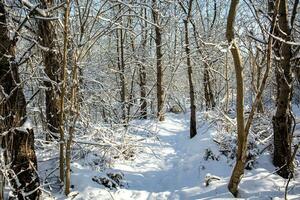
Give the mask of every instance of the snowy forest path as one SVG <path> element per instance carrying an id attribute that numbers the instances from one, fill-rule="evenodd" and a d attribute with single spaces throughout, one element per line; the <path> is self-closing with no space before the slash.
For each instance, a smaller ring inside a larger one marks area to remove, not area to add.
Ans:
<path id="1" fill-rule="evenodd" d="M 232 195 L 228 191 L 227 186 L 235 160 L 224 156 L 215 140 L 222 135 L 230 133 L 225 133 L 213 123 L 209 119 L 218 120 L 218 116 L 211 112 L 203 112 L 197 114 L 198 122 L 198 134 L 192 139 L 189 138 L 189 113 L 175 114 L 167 113 L 165 122 L 159 122 L 152 120 L 135 120 L 130 126 L 135 128 L 128 131 L 128 135 L 132 140 L 139 141 L 134 149 L 135 155 L 133 159 L 116 159 L 112 170 L 124 173 L 124 186 L 114 190 L 107 189 L 92 181 L 90 177 L 99 176 L 99 171 L 94 171 L 87 168 L 78 163 L 73 164 L 73 173 L 72 180 L 76 184 L 75 189 L 81 192 L 76 196 L 76 200 L 178 200 L 191 200 L 200 199 L 204 200 L 221 199 L 234 199 Z M 258 158 L 256 166 L 251 170 L 246 170 L 244 177 L 240 185 L 240 192 L 244 199 L 252 199 L 266 200 L 272 197 L 283 197 L 286 181 L 274 173 L 275 169 L 271 162 L 270 154 L 266 152 Z M 289 194 L 290 199 L 299 199 L 298 190 L 300 186 L 296 186 Z M 291 185 L 299 185 L 299 181 L 292 180 Z M 232 137 L 234 143 L 234 135 L 228 135 L 225 137 Z M 207 177 L 213 178 L 208 181 Z"/>
<path id="2" fill-rule="evenodd" d="M 211 130 L 207 124 L 203 124 L 199 121 L 198 135 L 192 141 L 189 137 L 189 124 L 188 115 L 179 115 L 169 114 L 165 122 L 159 122 L 151 127 L 152 131 L 157 133 L 157 137 L 145 141 L 144 145 L 145 147 L 141 152 L 137 153 L 135 160 L 129 164 L 127 161 L 117 165 L 118 169 L 124 172 L 129 188 L 132 191 L 126 195 L 128 189 L 120 189 L 117 196 L 125 196 L 129 199 L 194 199 L 193 195 L 197 194 L 204 184 L 205 177 L 207 173 L 205 164 L 201 164 L 206 151 L 216 145 L 211 144 L 212 139 Z M 231 172 L 230 168 L 226 165 L 226 171 Z M 209 172 L 215 172 L 212 168 Z"/>

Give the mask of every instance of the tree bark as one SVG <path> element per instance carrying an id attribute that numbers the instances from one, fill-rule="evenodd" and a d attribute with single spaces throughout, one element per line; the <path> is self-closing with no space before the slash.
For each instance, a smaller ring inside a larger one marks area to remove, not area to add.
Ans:
<path id="1" fill-rule="evenodd" d="M 45 68 L 44 70 L 49 79 L 44 81 L 44 84 L 46 88 L 45 94 L 46 106 L 46 115 L 47 125 L 49 132 L 46 136 L 46 140 L 58 139 L 59 135 L 59 125 L 60 127 L 59 118 L 60 105 L 59 88 L 59 83 L 61 82 L 60 77 L 60 66 L 62 62 L 62 56 L 58 48 L 57 41 L 56 28 L 52 21 L 48 20 L 38 20 L 38 31 L 39 41 L 41 45 L 48 48 L 48 50 L 42 50 L 42 55 Z M 40 7 L 44 9 L 50 8 L 54 6 L 53 0 L 40 0 Z"/>
<path id="2" fill-rule="evenodd" d="M 46 87 L 46 112 L 47 124 L 50 134 L 45 135 L 47 140 L 60 138 L 60 178 L 63 183 L 64 180 L 64 149 L 63 122 L 62 116 L 64 115 L 63 110 L 61 109 L 64 104 L 62 101 L 64 97 L 63 86 L 65 83 L 62 73 L 64 73 L 63 68 L 61 65 L 63 61 L 63 58 L 59 50 L 57 42 L 56 28 L 52 21 L 42 19 L 38 21 L 38 31 L 40 43 L 44 46 L 48 48 L 48 50 L 42 52 L 44 65 L 45 65 L 45 72 L 50 80 L 43 81 Z M 41 8 L 46 9 L 50 8 L 54 6 L 54 0 L 40 0 Z"/>
<path id="3" fill-rule="evenodd" d="M 257 76 L 256 87 L 257 89 L 260 88 L 261 84 L 261 71 L 262 67 L 261 65 L 257 65 Z M 257 108 L 257 112 L 260 113 L 264 113 L 264 110 L 263 99 L 262 96 L 259 100 L 259 102 Z"/>
<path id="4" fill-rule="evenodd" d="M 9 198 L 22 200 L 28 199 L 33 200 L 38 199 L 40 195 L 39 182 L 39 178 L 37 172 L 37 162 L 34 147 L 34 134 L 32 129 L 30 128 L 25 129 L 23 126 L 26 120 L 26 103 L 24 94 L 22 90 L 20 77 L 19 79 L 18 65 L 15 61 L 16 41 L 10 39 L 8 35 L 9 31 L 7 25 L 7 18 L 8 14 L 5 8 L 4 2 L 0 0 L 0 39 L 1 43 L 0 48 L 0 116 L 0 128 L 1 146 L 4 150 L 4 161 L 6 165 L 11 167 L 7 174 L 13 190 L 13 196 Z M 2 192 L 4 188 L 0 188 Z M 3 196 L 3 192 L 0 196 Z"/>
<path id="5" fill-rule="evenodd" d="M 143 51 L 142 57 L 141 64 L 139 64 L 139 78 L 140 84 L 139 82 L 140 88 L 140 113 L 141 118 L 146 119 L 147 119 L 148 112 L 147 111 L 147 101 L 146 97 L 147 97 L 146 85 L 147 77 L 145 65 L 146 59 L 145 60 L 146 55 L 147 37 L 148 32 L 147 29 L 147 23 L 145 20 L 145 25 L 141 28 L 146 32 L 143 34 L 142 43 L 142 53 Z M 144 17 L 147 21 L 147 11 L 148 10 L 144 9 Z"/>
<path id="6" fill-rule="evenodd" d="M 254 98 L 255 98 L 261 85 L 261 66 L 259 63 L 259 51 L 257 47 L 256 49 L 256 54 L 254 57 L 254 53 L 250 50 L 250 63 L 252 68 L 251 71 L 251 75 L 252 81 L 251 79 L 252 85 L 252 90 Z M 263 113 L 264 111 L 263 103 L 261 97 L 258 102 L 257 108 L 257 112 L 259 113 Z M 251 49 L 251 47 L 252 49 L 251 43 L 249 49 Z M 264 56 L 262 60 L 266 59 L 265 58 Z"/>
<path id="7" fill-rule="evenodd" d="M 228 186 L 229 191 L 236 197 L 238 196 L 238 186 L 242 176 L 244 173 L 244 167 L 246 160 L 247 140 L 247 136 L 245 131 L 244 118 L 244 89 L 243 74 L 242 61 L 239 48 L 235 41 L 234 30 L 234 26 L 237 9 L 240 0 L 232 0 L 231 3 L 229 13 L 227 20 L 227 24 L 226 37 L 231 47 L 230 49 L 232 54 L 235 68 L 236 79 L 237 93 L 236 101 L 237 119 L 237 131 L 238 137 L 237 146 L 238 146 L 236 159 L 236 163 L 231 176 Z"/>
<path id="8" fill-rule="evenodd" d="M 73 121 L 69 128 L 69 133 L 66 144 L 66 148 L 65 157 L 66 162 L 65 183 L 65 193 L 66 197 L 70 192 L 71 182 L 71 148 L 75 127 L 76 120 L 78 115 L 74 116 L 75 112 L 75 103 L 77 84 L 78 80 L 77 79 L 77 66 L 76 59 L 73 59 L 73 54 L 72 56 L 68 55 L 69 33 L 69 26 L 70 4 L 70 0 L 66 0 L 66 5 L 64 15 L 64 42 L 63 61 L 63 65 L 61 78 L 63 81 L 62 90 L 61 105 L 60 112 L 61 110 L 60 120 L 61 128 L 60 132 L 61 134 L 61 138 L 64 138 L 65 133 L 64 132 L 64 117 L 63 113 L 65 108 L 64 107 L 64 98 L 66 87 L 66 72 L 68 64 L 71 60 L 72 68 L 72 83 L 70 103 L 71 103 L 70 108 L 70 117 Z M 64 162 L 64 159 L 62 155 L 60 155 L 60 168 L 64 166 L 61 162 Z M 63 153 L 63 145 L 60 149 L 60 154 L 64 154 Z"/>
<path id="9" fill-rule="evenodd" d="M 206 110 L 210 109 L 215 107 L 215 102 L 213 92 L 211 85 L 210 71 L 209 67 L 209 63 L 205 60 L 203 58 L 204 68 L 204 75 L 203 77 L 204 93 L 206 108 Z M 203 51 L 202 51 L 198 40 L 199 36 L 199 35 L 196 28 L 195 22 L 191 19 L 189 20 L 193 27 L 193 32 L 196 45 L 198 51 L 201 56 L 203 56 Z M 179 1 L 179 4 L 183 10 L 185 14 L 188 14 L 189 11 L 187 11 L 182 2 Z M 213 27 L 213 24 L 212 25 Z"/>
<path id="10" fill-rule="evenodd" d="M 277 57 L 282 59 L 276 63 L 277 65 L 275 73 L 276 73 L 277 88 L 277 109 L 272 121 L 273 122 L 274 138 L 274 150 L 273 161 L 274 165 L 280 168 L 280 169 L 277 173 L 284 178 L 288 178 L 293 172 L 293 165 L 291 161 L 291 157 L 292 127 L 291 101 L 292 97 L 292 84 L 293 80 L 292 73 L 291 60 L 292 56 L 291 45 L 277 40 L 274 45 L 274 51 Z M 275 35 L 281 38 L 285 41 L 291 41 L 291 29 L 289 25 L 288 16 L 288 1 L 284 0 L 280 0 L 279 9 L 278 26 L 275 27 Z"/>
<path id="11" fill-rule="evenodd" d="M 159 120 L 160 121 L 164 121 L 165 117 L 164 116 L 164 102 L 165 94 L 163 84 L 163 65 L 162 60 L 163 56 L 162 51 L 162 28 L 160 25 L 159 20 L 160 20 L 158 7 L 157 2 L 156 0 L 152 0 L 152 10 L 153 20 L 155 24 L 155 34 L 156 54 L 156 58 L 157 78 L 157 116 Z"/>
<path id="12" fill-rule="evenodd" d="M 225 93 L 226 97 L 225 104 L 225 110 L 224 108 L 225 113 L 228 113 L 229 101 L 229 82 L 228 67 L 228 54 L 226 51 L 225 66 L 225 77 L 226 81 L 225 79 L 226 83 L 226 95 Z"/>
<path id="13" fill-rule="evenodd" d="M 215 104 L 213 92 L 211 88 L 211 81 L 210 74 L 209 65 L 206 61 L 204 64 L 204 74 L 203 81 L 205 97 L 206 106 L 206 110 L 211 109 L 215 107 Z"/>
<path id="14" fill-rule="evenodd" d="M 120 96 L 121 94 L 122 113 L 122 122 L 125 126 L 127 124 L 128 120 L 127 111 L 128 111 L 127 92 L 127 85 L 126 80 L 125 69 L 124 50 L 124 34 L 122 28 L 123 27 L 121 27 L 116 31 L 117 37 L 117 42 L 118 64 L 117 62 L 118 65 L 120 77 L 121 91 Z M 121 25 L 123 24 L 123 20 L 121 16 L 120 18 L 120 23 Z M 121 5 L 119 5 L 119 9 L 121 10 Z"/>
<path id="15" fill-rule="evenodd" d="M 193 138 L 197 133 L 196 114 L 195 94 L 194 92 L 193 73 L 190 55 L 190 50 L 188 25 L 189 23 L 191 12 L 193 0 L 190 0 L 189 2 L 189 6 L 187 16 L 185 20 L 184 19 L 185 35 L 185 49 L 187 58 L 188 76 L 189 85 L 190 101 L 191 102 L 190 107 L 191 112 L 190 119 L 190 138 Z"/>
<path id="16" fill-rule="evenodd" d="M 271 35 L 269 38 L 267 52 L 267 67 L 262 80 L 261 84 L 257 93 L 248 118 L 246 125 L 244 125 L 244 116 L 243 103 L 244 99 L 243 79 L 242 62 L 239 49 L 235 41 L 233 25 L 236 14 L 236 10 L 239 2 L 238 0 L 232 0 L 227 23 L 227 28 L 226 35 L 228 42 L 232 44 L 231 51 L 233 56 L 236 74 L 237 86 L 237 122 L 238 142 L 238 146 L 236 162 L 228 187 L 231 193 L 236 197 L 238 196 L 238 186 L 244 172 L 244 168 L 246 160 L 247 146 L 247 138 L 254 115 L 257 108 L 262 95 L 263 91 L 265 87 L 271 65 L 271 60 L 272 52 L 271 54 L 272 40 L 273 42 Z M 272 20 L 272 26 L 273 28 L 276 21 L 277 11 Z M 277 0 L 275 10 L 278 10 L 278 4 L 280 0 Z M 271 27 L 271 34 L 273 32 Z"/>

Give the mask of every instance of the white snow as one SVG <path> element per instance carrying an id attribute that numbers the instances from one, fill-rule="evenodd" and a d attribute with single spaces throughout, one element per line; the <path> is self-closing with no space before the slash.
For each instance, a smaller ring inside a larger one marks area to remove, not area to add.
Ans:
<path id="1" fill-rule="evenodd" d="M 205 123 L 204 119 L 208 118 L 207 113 L 198 114 L 198 134 L 194 139 L 189 139 L 189 114 L 167 114 L 165 122 L 156 122 L 149 120 L 139 121 L 135 121 L 131 124 L 137 127 L 147 127 L 150 131 L 155 132 L 157 137 L 150 136 L 146 134 L 142 130 L 131 134 L 137 140 L 142 140 L 142 147 L 138 148 L 134 160 L 117 159 L 112 170 L 121 171 L 124 175 L 125 187 L 112 190 L 107 189 L 92 181 L 92 177 L 105 173 L 91 168 L 82 164 L 82 162 L 74 162 L 72 166 L 72 184 L 74 184 L 74 188 L 72 193 L 68 199 L 87 200 L 107 199 L 124 200 L 128 200 L 132 199 L 137 200 L 172 200 L 181 199 L 185 200 L 202 199 L 234 199 L 232 195 L 228 192 L 227 186 L 234 164 L 234 160 L 229 159 L 220 153 L 218 145 L 213 142 L 213 138 L 219 131 L 208 119 Z M 240 187 L 241 199 L 255 199 L 259 200 L 270 199 L 283 199 L 286 181 L 274 173 L 275 169 L 271 162 L 271 157 L 267 151 L 258 160 L 258 165 L 252 170 L 246 170 L 245 175 L 241 182 Z M 300 199 L 300 190 L 299 173 L 296 173 L 296 178 L 289 183 L 289 199 Z M 205 161 L 204 157 L 208 148 L 219 160 L 209 159 Z M 210 175 L 218 178 L 211 180 L 207 187 L 205 182 Z M 55 199 L 65 199 L 62 194 Z M 299 171 L 299 165 L 296 170 Z"/>

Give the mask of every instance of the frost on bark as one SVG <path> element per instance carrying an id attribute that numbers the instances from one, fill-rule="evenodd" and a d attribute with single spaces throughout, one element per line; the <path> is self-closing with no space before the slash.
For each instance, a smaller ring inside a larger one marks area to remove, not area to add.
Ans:
<path id="1" fill-rule="evenodd" d="M 277 84 L 277 107 L 276 112 L 272 119 L 274 134 L 274 150 L 273 161 L 274 165 L 280 168 L 278 172 L 279 175 L 285 178 L 289 178 L 289 174 L 293 174 L 293 165 L 291 161 L 292 123 L 291 105 L 292 93 L 292 86 L 293 80 L 292 73 L 291 60 L 292 56 L 291 45 L 280 41 L 276 40 L 273 48 L 277 57 L 281 59 L 275 63 L 276 67 L 275 71 Z M 281 38 L 285 41 L 291 41 L 291 29 L 289 25 L 288 14 L 288 1 L 284 0 L 281 0 L 279 6 L 278 24 L 275 28 L 275 35 Z"/>
<path id="2" fill-rule="evenodd" d="M 145 57 L 146 57 L 147 37 L 148 33 L 147 28 L 147 23 L 146 20 L 143 28 L 142 26 L 143 31 L 145 32 L 142 37 L 142 45 L 141 43 L 142 49 L 142 57 L 141 62 L 139 65 L 139 76 L 140 94 L 140 114 L 141 118 L 146 119 L 147 119 L 148 112 L 147 111 L 147 91 L 146 84 L 147 80 L 146 67 L 146 61 Z M 147 11 L 148 10 L 144 9 L 144 18 L 147 19 Z"/>
<path id="3" fill-rule="evenodd" d="M 121 89 L 120 93 L 122 106 L 122 123 L 126 125 L 128 122 L 128 117 L 127 113 L 128 109 L 128 97 L 126 77 L 125 70 L 126 67 L 124 55 L 124 34 L 122 28 L 121 28 L 117 30 L 117 44 L 118 62 L 118 68 L 120 72 L 120 79 Z M 121 25 L 122 23 L 122 18 L 121 20 Z"/>
<path id="4" fill-rule="evenodd" d="M 44 62 L 45 70 L 44 68 L 45 73 L 48 77 L 44 82 L 46 89 L 45 93 L 46 97 L 46 115 L 47 125 L 49 132 L 46 136 L 47 140 L 53 139 L 57 139 L 59 134 L 59 110 L 60 100 L 58 90 L 59 92 L 60 74 L 60 68 L 62 61 L 62 56 L 58 49 L 57 42 L 56 28 L 53 21 L 40 19 L 38 22 L 38 31 L 39 41 L 41 45 L 47 48 L 47 50 L 42 50 L 43 64 Z M 53 6 L 53 0 L 40 0 L 40 7 L 44 9 L 49 8 Z"/>
<path id="5" fill-rule="evenodd" d="M 185 35 L 185 48 L 187 59 L 188 74 L 189 86 L 190 99 L 191 103 L 190 108 L 191 112 L 190 121 L 190 138 L 193 138 L 197 133 L 196 113 L 195 93 L 194 91 L 193 72 L 190 54 L 191 54 L 190 50 L 189 33 L 189 23 L 191 12 L 193 0 L 190 0 L 189 2 L 189 6 L 187 16 L 185 20 L 184 19 Z"/>
<path id="6" fill-rule="evenodd" d="M 206 106 L 206 110 L 211 109 L 215 107 L 215 103 L 214 96 L 212 88 L 211 79 L 210 74 L 209 65 L 208 63 L 204 63 L 205 66 L 204 70 L 204 74 L 203 78 L 205 99 Z"/>
<path id="7" fill-rule="evenodd" d="M 157 2 L 156 0 L 152 0 L 152 10 L 153 20 L 155 24 L 155 34 L 156 54 L 156 58 L 157 78 L 157 116 L 159 120 L 160 121 L 164 121 L 165 117 L 164 116 L 164 109 L 163 111 L 164 105 L 164 100 L 165 94 L 163 84 L 163 64 L 162 60 L 163 56 L 162 51 L 162 28 L 159 23 L 160 17 L 159 18 L 160 15 L 158 9 Z"/>
<path id="8" fill-rule="evenodd" d="M 13 196 L 9 199 L 16 199 L 20 200 L 27 199 L 33 200 L 38 199 L 40 194 L 39 185 L 39 179 L 37 173 L 37 162 L 34 147 L 34 135 L 33 130 L 29 127 L 23 127 L 26 120 L 26 103 L 24 94 L 22 89 L 18 71 L 18 65 L 15 61 L 16 42 L 9 37 L 9 31 L 7 25 L 7 18 L 8 14 L 5 8 L 4 2 L 0 0 L 0 39 L 1 43 L 0 48 L 0 128 L 1 146 L 4 150 L 4 162 L 9 169 L 5 170 L 9 182 L 12 188 L 12 192 Z"/>

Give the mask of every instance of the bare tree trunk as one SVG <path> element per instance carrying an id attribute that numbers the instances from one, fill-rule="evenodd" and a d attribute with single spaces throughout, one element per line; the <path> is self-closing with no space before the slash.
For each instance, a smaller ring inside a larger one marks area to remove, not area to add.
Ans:
<path id="1" fill-rule="evenodd" d="M 117 43 L 118 61 L 118 65 L 120 77 L 121 89 L 121 94 L 122 112 L 122 122 L 123 124 L 127 124 L 128 117 L 127 114 L 127 89 L 126 82 L 125 69 L 124 50 L 124 40 L 122 27 L 117 30 Z M 121 26 L 122 24 L 122 17 L 121 20 Z M 119 8 L 120 10 L 121 8 L 121 4 Z"/>
<path id="2" fill-rule="evenodd" d="M 69 136 L 67 140 L 66 147 L 66 178 L 65 189 L 65 193 L 67 196 L 70 192 L 71 180 L 71 158 L 72 146 L 74 135 L 76 122 L 79 116 L 79 112 L 80 104 L 79 106 L 78 86 L 78 69 L 77 60 L 75 59 L 74 65 L 72 69 L 72 86 L 71 90 L 70 107 L 70 112 L 69 110 L 70 115 Z"/>
<path id="3" fill-rule="evenodd" d="M 146 83 L 146 73 L 145 64 L 143 63 L 138 66 L 140 66 L 139 69 L 140 88 L 140 101 L 141 106 L 140 108 L 141 112 L 140 115 L 143 119 L 147 119 L 148 112 L 147 111 L 147 101 L 146 96 L 147 98 Z"/>
<path id="4" fill-rule="evenodd" d="M 210 74 L 209 63 L 205 60 L 203 60 L 204 66 L 204 76 L 203 78 L 204 92 L 206 107 L 207 110 L 215 107 L 215 102 L 213 92 L 211 86 L 211 81 Z M 200 55 L 203 56 L 203 51 L 202 51 L 198 40 L 199 36 L 196 27 L 195 23 L 191 18 L 190 21 L 191 25 L 192 23 L 193 28 L 193 32 L 197 49 Z M 179 4 L 185 13 L 186 14 L 188 14 L 188 12 L 185 8 L 182 2 L 179 1 Z M 212 25 L 213 27 L 213 24 Z"/>
<path id="5" fill-rule="evenodd" d="M 131 116 L 131 109 L 136 102 L 134 87 L 136 81 L 135 80 L 136 71 L 137 71 L 136 67 L 135 66 L 131 75 L 130 91 L 128 95 L 127 110 L 127 122 L 135 116 Z M 132 50 L 132 54 L 136 55 L 135 39 L 133 35 L 131 34 L 129 34 L 130 42 Z M 128 25 L 127 25 L 129 29 L 133 32 L 134 32 L 134 30 L 132 18 L 133 17 L 129 16 L 128 19 Z M 132 15 L 131 11 L 129 11 L 129 15 L 131 15 Z M 135 59 L 138 60 L 138 58 Z"/>
<path id="6" fill-rule="evenodd" d="M 210 109 L 215 107 L 215 104 L 213 92 L 211 88 L 211 80 L 209 72 L 210 72 L 209 67 L 209 65 L 206 61 L 204 64 L 204 79 L 203 77 L 204 90 L 206 106 L 206 110 Z"/>
<path id="7" fill-rule="evenodd" d="M 126 124 L 128 119 L 127 119 L 128 117 L 126 113 L 127 113 L 127 92 L 126 81 L 125 68 L 124 51 L 124 44 L 123 31 L 124 30 L 120 29 L 120 51 L 121 69 L 121 91 L 122 107 L 123 113 L 122 117 L 123 119 L 123 123 L 125 123 Z"/>
<path id="8" fill-rule="evenodd" d="M 256 84 L 257 90 L 260 86 L 261 88 L 261 71 L 262 67 L 261 65 L 257 65 L 257 80 Z M 264 113 L 264 109 L 263 100 L 262 98 L 258 100 L 260 101 L 259 102 L 257 108 L 257 112 L 260 113 Z"/>
<path id="9" fill-rule="evenodd" d="M 258 48 L 255 57 L 254 54 L 250 49 L 250 55 L 249 54 L 250 60 L 250 64 L 252 68 L 251 70 L 251 74 L 252 80 L 251 79 L 252 84 L 252 88 L 254 99 L 257 94 L 260 87 L 261 81 L 261 66 L 258 62 L 259 58 L 259 51 Z M 262 113 L 264 112 L 264 109 L 262 99 L 259 99 L 259 101 L 257 107 L 257 112 Z M 249 48 L 251 49 L 251 43 Z M 264 61 L 264 58 L 263 59 Z"/>
<path id="10" fill-rule="evenodd" d="M 253 120 L 254 115 L 257 108 L 267 81 L 268 75 L 271 67 L 271 63 L 272 51 L 271 52 L 272 44 L 272 37 L 270 36 L 268 41 L 267 56 L 267 67 L 265 72 L 260 86 L 250 112 L 246 125 L 244 125 L 244 116 L 243 103 L 244 99 L 243 94 L 244 94 L 243 83 L 242 62 L 239 49 L 235 41 L 234 32 L 233 28 L 237 7 L 240 0 L 232 0 L 227 23 L 227 29 L 226 34 L 228 42 L 232 44 L 231 51 L 233 56 L 236 74 L 237 86 L 237 121 L 238 143 L 238 147 L 236 160 L 236 164 L 233 171 L 228 187 L 229 191 L 236 197 L 238 196 L 238 186 L 244 172 L 244 168 L 246 160 L 247 146 L 247 139 L 251 124 Z M 276 21 L 277 12 L 273 15 L 272 24 L 273 28 Z M 275 10 L 278 10 L 278 4 L 280 0 L 277 0 Z M 273 33 L 272 28 L 271 29 L 271 33 Z"/>
<path id="11" fill-rule="evenodd" d="M 236 99 L 237 121 L 238 147 L 237 151 L 236 164 L 233 170 L 228 186 L 229 191 L 237 198 L 238 192 L 238 187 L 241 177 L 244 173 L 244 167 L 246 160 L 247 140 L 247 136 L 245 131 L 244 120 L 244 87 L 243 74 L 242 61 L 239 48 L 235 41 L 234 30 L 234 26 L 237 9 L 240 0 L 232 0 L 231 3 L 228 17 L 227 22 L 227 26 L 226 35 L 228 42 L 231 46 L 230 50 L 232 54 L 234 62 L 236 77 L 237 95 Z"/>
<path id="12" fill-rule="evenodd" d="M 140 108 L 141 112 L 140 114 L 143 119 L 147 119 L 147 114 L 148 116 L 147 109 L 147 101 L 146 96 L 147 98 L 146 83 L 146 76 L 147 78 L 145 65 L 146 59 L 145 60 L 146 55 L 147 37 L 148 33 L 147 28 L 147 23 L 145 20 L 145 24 L 142 28 L 144 31 L 142 42 L 142 52 L 143 50 L 141 64 L 139 64 L 139 78 L 140 84 L 139 82 L 140 88 L 140 103 L 141 107 Z M 144 17 L 147 21 L 147 11 L 145 7 L 144 12 Z"/>
<path id="13" fill-rule="evenodd" d="M 64 24 L 63 45 L 63 55 L 60 78 L 61 82 L 61 88 L 59 116 L 59 121 L 60 127 L 59 125 L 60 137 L 60 147 L 59 162 L 60 180 L 62 184 L 65 183 L 65 150 L 64 152 L 65 146 L 65 101 L 64 101 L 66 94 L 67 82 L 66 84 L 67 80 L 66 74 L 67 76 L 68 58 L 68 50 L 69 38 L 68 40 L 69 34 L 69 26 L 70 4 L 70 0 L 66 0 L 66 4 L 64 16 Z M 69 188 L 67 184 L 66 187 L 65 193 L 66 195 L 69 191 L 68 190 Z M 67 154 L 71 152 L 66 153 Z"/>
<path id="14" fill-rule="evenodd" d="M 45 20 L 38 20 L 38 29 L 39 41 L 41 45 L 48 48 L 48 50 L 42 50 L 43 61 L 45 66 L 45 72 L 49 79 L 44 81 L 44 84 L 46 88 L 45 94 L 46 96 L 46 115 L 47 125 L 49 132 L 46 136 L 46 140 L 58 139 L 60 122 L 59 124 L 60 99 L 59 92 L 60 74 L 60 66 L 62 62 L 62 55 L 61 55 L 56 42 L 57 38 L 56 32 L 56 28 L 53 21 Z M 53 0 L 40 0 L 41 8 L 46 9 L 54 6 Z"/>
<path id="15" fill-rule="evenodd" d="M 62 114 L 64 110 L 64 93 L 66 89 L 66 70 L 69 62 L 72 64 L 72 84 L 70 102 L 71 103 L 70 108 L 70 118 L 72 122 L 69 126 L 68 136 L 66 144 L 66 148 L 65 157 L 66 161 L 65 182 L 65 193 L 66 197 L 70 192 L 71 180 L 71 147 L 74 133 L 75 129 L 75 125 L 78 115 L 74 116 L 76 112 L 75 109 L 76 108 L 75 104 L 76 104 L 75 100 L 77 92 L 77 86 L 78 78 L 77 69 L 78 69 L 77 65 L 77 61 L 74 57 L 74 53 L 68 56 L 68 49 L 69 43 L 68 39 L 69 35 L 69 26 L 70 4 L 70 0 L 66 0 L 66 4 L 64 16 L 64 44 L 63 59 L 62 80 L 64 81 L 62 87 L 61 112 Z M 64 121 L 64 115 L 61 114 L 61 125 L 62 123 L 61 130 L 61 136 L 64 136 L 64 131 L 63 127 Z M 61 155 L 60 161 L 61 163 L 63 159 Z M 63 154 L 63 151 L 59 152 Z M 62 163 L 59 164 L 63 166 Z"/>
<path id="16" fill-rule="evenodd" d="M 190 53 L 189 34 L 188 27 L 192 6 L 193 0 L 190 0 L 189 2 L 189 6 L 187 16 L 185 20 L 184 19 L 185 33 L 185 48 L 187 59 L 188 74 L 190 99 L 191 104 L 190 105 L 191 112 L 190 121 L 190 138 L 193 138 L 197 133 L 196 114 L 195 94 L 194 92 L 193 73 L 191 62 Z"/>
<path id="17" fill-rule="evenodd" d="M 29 127 L 23 127 L 26 120 L 26 103 L 24 94 L 22 90 L 20 78 L 19 79 L 18 65 L 15 60 L 16 41 L 11 40 L 8 35 L 9 31 L 7 27 L 7 19 L 8 13 L 6 12 L 4 2 L 0 0 L 0 39 L 1 43 L 0 48 L 0 117 L 1 146 L 4 150 L 4 161 L 6 165 L 11 167 L 7 174 L 10 179 L 10 183 L 13 189 L 13 193 L 14 197 L 9 198 L 23 200 L 28 199 L 33 200 L 38 199 L 40 195 L 39 184 L 39 178 L 37 172 L 37 162 L 34 147 L 34 135 L 33 130 Z M 3 137 L 4 132 L 8 132 Z M 2 187 L 0 191 L 4 191 Z M 3 196 L 3 192 L 0 196 Z"/>
<path id="18" fill-rule="evenodd" d="M 161 27 L 159 22 L 160 20 L 157 2 L 156 0 L 152 0 L 152 12 L 153 18 L 155 25 L 155 33 L 156 53 L 156 57 L 157 77 L 157 116 L 159 120 L 160 121 L 164 121 L 165 117 L 164 116 L 164 100 L 165 94 L 163 84 L 163 67 L 162 60 L 163 56 L 162 51 L 162 27 Z"/>
<path id="19" fill-rule="evenodd" d="M 225 68 L 225 75 L 226 81 L 225 79 L 226 83 L 226 93 L 225 108 L 225 113 L 229 112 L 228 111 L 229 101 L 229 83 L 228 68 L 228 54 L 226 51 L 226 55 Z"/>
<path id="20" fill-rule="evenodd" d="M 277 64 L 276 70 L 277 92 L 277 109 L 275 114 L 273 117 L 274 143 L 274 150 L 273 161 L 274 165 L 280 168 L 278 172 L 279 175 L 285 178 L 289 178 L 289 175 L 293 173 L 293 165 L 291 161 L 291 157 L 292 153 L 291 151 L 292 133 L 292 121 L 291 106 L 293 78 L 292 75 L 291 60 L 292 56 L 291 45 L 277 40 L 274 45 L 275 55 L 281 59 Z M 284 0 L 280 0 L 278 26 L 275 27 L 275 35 L 281 38 L 285 41 L 291 41 L 291 29 L 289 25 L 288 16 L 288 1 Z"/>
<path id="21" fill-rule="evenodd" d="M 40 44 L 48 48 L 48 50 L 42 52 L 44 65 L 45 65 L 45 72 L 50 80 L 43 81 L 46 87 L 46 109 L 47 125 L 50 132 L 46 137 L 47 140 L 54 138 L 54 139 L 58 139 L 58 135 L 60 135 L 60 179 L 62 183 L 64 180 L 64 128 L 64 113 L 63 109 L 64 105 L 65 87 L 65 70 L 62 64 L 64 60 L 59 50 L 57 42 L 56 28 L 53 21 L 40 19 L 38 22 L 38 32 Z M 54 0 L 40 0 L 41 8 L 48 9 L 54 6 Z"/>

